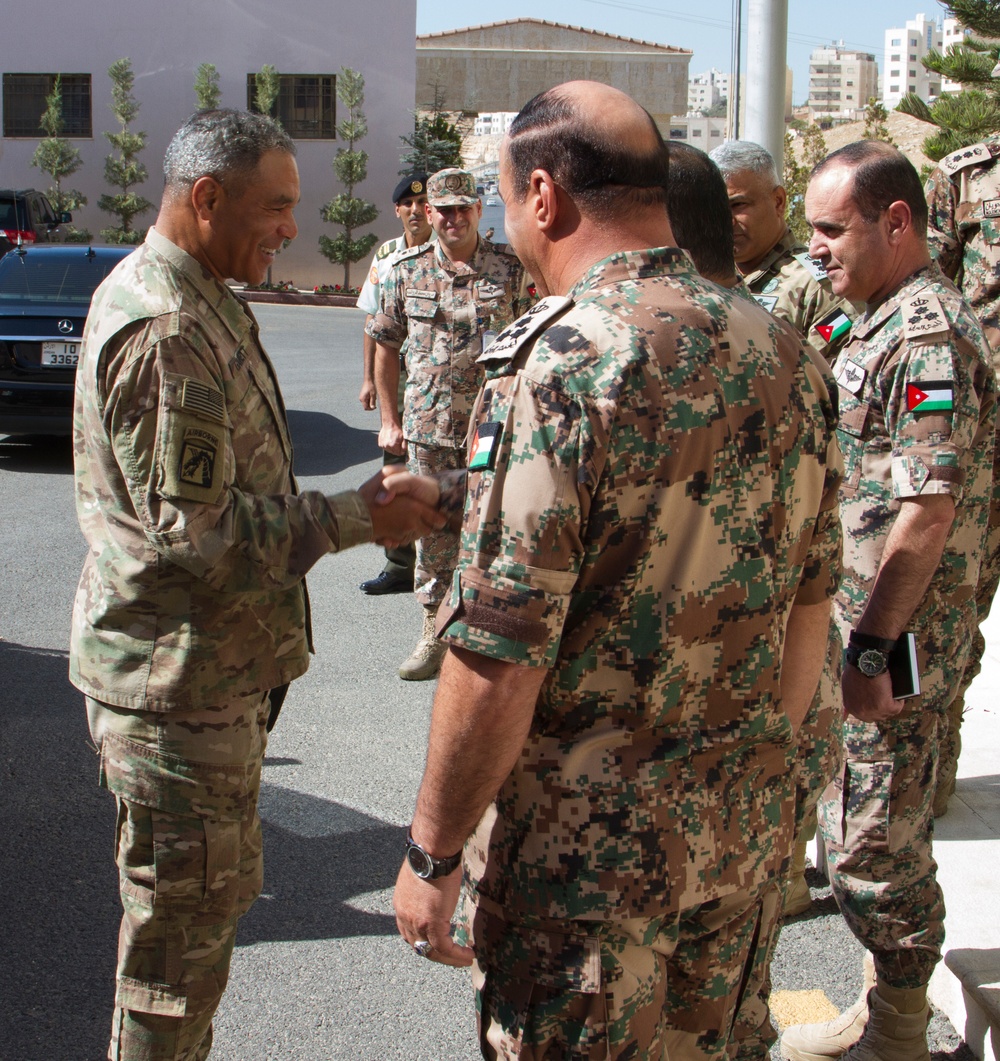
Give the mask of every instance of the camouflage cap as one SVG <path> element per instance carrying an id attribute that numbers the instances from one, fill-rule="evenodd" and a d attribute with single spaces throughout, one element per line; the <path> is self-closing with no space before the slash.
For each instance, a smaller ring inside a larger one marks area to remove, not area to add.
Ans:
<path id="1" fill-rule="evenodd" d="M 403 177 L 396 186 L 392 194 L 392 203 L 397 204 L 404 198 L 426 194 L 427 186 L 427 174 L 423 172 L 413 172 Z"/>
<path id="2" fill-rule="evenodd" d="M 448 168 L 436 172 L 427 181 L 428 202 L 434 207 L 473 205 L 479 201 L 474 175 L 470 172 L 456 168 Z"/>

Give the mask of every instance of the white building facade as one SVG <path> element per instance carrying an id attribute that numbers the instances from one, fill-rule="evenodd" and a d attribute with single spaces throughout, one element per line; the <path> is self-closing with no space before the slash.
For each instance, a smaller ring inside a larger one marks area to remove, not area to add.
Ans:
<path id="1" fill-rule="evenodd" d="M 332 161 L 341 143 L 334 130 L 344 111 L 335 94 L 340 67 L 356 68 L 365 78 L 365 111 L 369 133 L 358 146 L 369 154 L 368 177 L 353 194 L 374 201 L 382 212 L 370 229 L 382 240 L 399 233 L 390 198 L 400 169 L 401 135 L 413 133 L 416 0 L 371 0 L 353 9 L 350 18 L 332 18 L 327 0 L 300 0 L 280 8 L 257 3 L 205 4 L 199 0 L 174 0 L 167 18 L 162 6 L 132 5 L 120 0 L 92 0 L 88 4 L 68 5 L 62 0 L 36 0 L 29 17 L 7 20 L 0 59 L 2 86 L 0 125 L 0 186 L 48 188 L 50 178 L 30 164 L 41 135 L 37 122 L 56 74 L 62 75 L 66 135 L 84 159 L 82 169 L 62 183 L 85 193 L 89 204 L 74 213 L 74 225 L 96 234 L 118 222 L 95 206 L 101 194 L 114 191 L 104 182 L 104 160 L 112 148 L 102 133 L 115 130 L 108 67 L 117 59 L 129 57 L 135 75 L 134 94 L 141 108 L 131 129 L 148 133 L 147 145 L 139 157 L 150 175 L 136 192 L 158 205 L 162 188 L 162 158 L 172 134 L 196 108 L 194 80 L 201 63 L 212 63 L 219 73 L 222 107 L 248 108 L 254 76 L 265 63 L 276 67 L 282 78 L 277 114 L 296 142 L 302 199 L 295 213 L 300 235 L 277 259 L 272 271 L 273 281 L 288 280 L 300 287 L 343 282 L 343 268 L 319 254 L 318 235 L 336 236 L 341 230 L 321 220 L 320 206 L 344 189 L 333 174 Z M 155 221 L 156 207 L 134 220 L 143 230 Z M 38 26 L 58 26 L 58 32 L 38 33 Z M 364 274 L 364 262 L 351 271 Z"/>
<path id="2" fill-rule="evenodd" d="M 905 94 L 914 93 L 926 102 L 934 99 L 942 92 L 942 81 L 940 75 L 927 70 L 920 61 L 932 50 L 941 51 L 943 44 L 942 30 L 936 20 L 919 13 L 915 19 L 908 20 L 905 27 L 886 29 L 882 84 L 882 100 L 887 109 L 894 109 Z"/>
<path id="3" fill-rule="evenodd" d="M 473 131 L 475 136 L 503 135 L 507 133 L 515 117 L 517 112 L 511 111 L 507 112 L 491 112 L 479 114 L 475 119 Z"/>
<path id="4" fill-rule="evenodd" d="M 949 17 L 942 20 L 942 51 L 946 54 L 951 46 L 964 43 L 970 32 L 957 18 Z M 960 83 L 946 77 L 942 77 L 940 88 L 942 93 L 955 93 L 961 91 L 962 87 Z"/>
<path id="5" fill-rule="evenodd" d="M 730 75 L 713 68 L 689 79 L 687 107 L 689 113 L 707 110 L 729 100 L 729 93 Z"/>

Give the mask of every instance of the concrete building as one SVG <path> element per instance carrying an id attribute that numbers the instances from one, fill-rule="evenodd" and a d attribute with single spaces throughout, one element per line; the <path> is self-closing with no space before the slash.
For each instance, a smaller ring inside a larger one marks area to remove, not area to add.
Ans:
<path id="1" fill-rule="evenodd" d="M 810 57 L 809 93 L 807 104 L 812 122 L 826 119 L 856 120 L 867 105 L 868 98 L 878 95 L 878 68 L 874 54 L 845 49 L 842 42 L 813 50 Z"/>
<path id="2" fill-rule="evenodd" d="M 942 32 L 941 49 L 943 53 L 947 54 L 948 49 L 952 46 L 963 43 L 970 34 L 969 30 L 961 24 L 957 18 L 949 17 L 942 20 Z M 946 77 L 941 77 L 941 93 L 955 93 L 961 91 L 962 86 L 958 82 Z"/>
<path id="3" fill-rule="evenodd" d="M 915 19 L 907 21 L 905 27 L 890 28 L 885 31 L 885 43 L 882 85 L 882 100 L 887 109 L 894 109 L 904 95 L 914 93 L 925 101 L 930 101 L 936 98 L 942 90 L 941 77 L 925 68 L 920 60 L 931 50 L 941 51 L 943 43 L 942 31 L 936 20 L 919 13 Z"/>
<path id="4" fill-rule="evenodd" d="M 706 117 L 699 111 L 692 111 L 685 115 L 671 119 L 668 139 L 683 142 L 707 152 L 722 144 L 727 137 L 728 127 L 728 119 L 724 117 L 710 118 Z"/>
<path id="5" fill-rule="evenodd" d="M 651 113 L 665 135 L 672 115 L 686 113 L 688 69 L 692 53 L 686 49 L 607 34 L 583 28 L 531 18 L 524 18 L 417 36 L 416 107 L 427 107 L 433 99 L 436 87 L 444 91 L 446 108 L 477 112 L 516 111 L 539 92 L 555 84 L 576 79 L 588 79 L 606 83 L 627 92 Z"/>
<path id="6" fill-rule="evenodd" d="M 247 108 L 253 74 L 269 63 L 281 73 L 280 117 L 297 143 L 302 199 L 296 213 L 300 235 L 275 262 L 273 280 L 293 280 L 297 286 L 342 282 L 344 269 L 322 257 L 317 246 L 320 233 L 335 236 L 339 230 L 321 220 L 320 206 L 342 190 L 331 167 L 338 146 L 334 126 L 339 115 L 335 91 L 340 67 L 359 69 L 366 81 L 364 109 L 370 131 L 360 146 L 369 153 L 368 178 L 354 193 L 377 203 L 382 213 L 371 228 L 382 240 L 396 234 L 399 226 L 388 200 L 400 170 L 401 135 L 412 132 L 415 65 L 416 0 L 371 0 L 353 9 L 350 18 L 331 18 L 328 0 L 301 0 L 280 9 L 257 0 L 243 0 L 237 5 L 207 5 L 197 0 L 174 0 L 167 17 L 162 7 L 129 4 L 122 0 L 94 0 L 84 5 L 69 5 L 63 0 L 36 0 L 28 17 L 6 20 L 0 62 L 2 77 L 0 185 L 45 188 L 51 182 L 30 163 L 40 137 L 38 121 L 55 74 L 62 73 L 66 134 L 82 156 L 84 166 L 64 183 L 86 194 L 90 203 L 74 214 L 74 224 L 96 234 L 116 221 L 95 206 L 100 194 L 110 191 L 103 178 L 104 160 L 112 149 L 102 133 L 115 129 L 107 68 L 118 58 L 129 57 L 135 74 L 134 94 L 141 107 L 132 130 L 147 132 L 147 145 L 140 157 L 150 176 L 137 192 L 158 204 L 162 188 L 161 161 L 170 137 L 197 105 L 193 85 L 199 64 L 210 61 L 219 70 L 222 106 Z M 155 208 L 135 221 L 145 229 L 155 220 Z M 352 268 L 352 280 L 365 274 L 363 262 Z M 39 32 L 38 26 L 59 27 L 57 32 Z"/>
<path id="7" fill-rule="evenodd" d="M 707 71 L 691 78 L 688 83 L 687 109 L 689 113 L 706 110 L 729 100 L 729 91 L 730 75 L 723 73 L 714 67 Z"/>
<path id="8" fill-rule="evenodd" d="M 474 123 L 473 136 L 503 136 L 509 129 L 517 113 L 516 111 L 503 111 L 482 113 L 477 116 Z"/>

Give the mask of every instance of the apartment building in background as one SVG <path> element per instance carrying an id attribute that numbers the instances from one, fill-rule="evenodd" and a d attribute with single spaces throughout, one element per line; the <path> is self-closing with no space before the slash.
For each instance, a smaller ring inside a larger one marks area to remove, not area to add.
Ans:
<path id="1" fill-rule="evenodd" d="M 954 45 L 963 43 L 972 31 L 965 28 L 957 18 L 947 17 L 942 20 L 942 52 L 947 53 L 948 48 Z M 942 76 L 940 88 L 941 93 L 955 93 L 961 90 L 962 86 L 957 82 Z"/>
<path id="2" fill-rule="evenodd" d="M 878 95 L 878 65 L 874 54 L 847 48 L 841 43 L 815 49 L 810 56 L 808 107 L 811 121 L 852 121 L 861 118 L 869 98 Z"/>
<path id="3" fill-rule="evenodd" d="M 707 110 L 729 100 L 729 93 L 730 75 L 713 68 L 690 78 L 688 82 L 688 93 L 687 108 L 689 113 Z"/>
<path id="4" fill-rule="evenodd" d="M 893 110 L 905 94 L 913 93 L 929 103 L 942 92 L 942 80 L 939 74 L 926 70 L 921 60 L 932 50 L 941 51 L 943 46 L 942 28 L 935 19 L 919 13 L 914 19 L 907 21 L 905 26 L 885 30 L 884 58 L 882 72 L 882 100 L 887 109 Z"/>

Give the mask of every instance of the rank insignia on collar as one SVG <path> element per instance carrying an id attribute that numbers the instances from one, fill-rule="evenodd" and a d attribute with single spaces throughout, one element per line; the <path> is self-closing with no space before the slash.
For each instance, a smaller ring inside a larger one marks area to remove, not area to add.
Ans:
<path id="1" fill-rule="evenodd" d="M 495 467 L 496 456 L 502 432 L 502 424 L 498 422 L 488 422 L 478 425 L 469 455 L 468 470 L 473 471 L 491 470 Z"/>
<path id="2" fill-rule="evenodd" d="M 840 386 L 855 395 L 860 392 L 866 380 L 867 370 L 852 360 L 846 360 L 837 373 L 837 380 Z"/>

